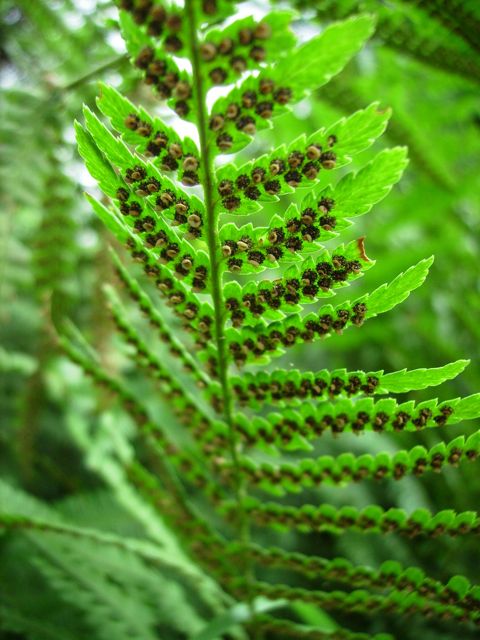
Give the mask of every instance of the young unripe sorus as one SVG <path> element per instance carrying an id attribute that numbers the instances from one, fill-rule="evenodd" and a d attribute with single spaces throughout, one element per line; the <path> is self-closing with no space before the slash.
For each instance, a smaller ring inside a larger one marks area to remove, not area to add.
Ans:
<path id="1" fill-rule="evenodd" d="M 249 135 L 253 136 L 256 131 L 255 119 L 250 116 L 242 116 L 237 119 L 236 124 L 236 129 L 240 130 Z"/>
<path id="2" fill-rule="evenodd" d="M 159 191 L 161 186 L 160 182 L 155 178 L 151 177 L 153 178 L 148 178 L 142 185 L 146 190 L 149 194 L 151 194 Z"/>
<path id="3" fill-rule="evenodd" d="M 307 209 L 303 210 L 301 218 L 301 222 L 307 225 L 311 225 L 314 221 L 316 217 L 316 212 L 311 208 L 305 208 Z"/>
<path id="4" fill-rule="evenodd" d="M 336 154 L 332 152 L 323 152 L 320 158 L 320 162 L 323 168 L 329 170 L 333 169 L 335 167 L 336 163 Z"/>
<path id="5" fill-rule="evenodd" d="M 259 188 L 253 185 L 248 187 L 245 190 L 245 196 L 250 199 L 253 200 L 258 200 L 261 194 Z"/>
<path id="6" fill-rule="evenodd" d="M 226 257 L 228 257 L 237 252 L 237 243 L 234 241 L 230 240 L 226 240 L 223 245 L 222 248 L 222 254 Z"/>
<path id="7" fill-rule="evenodd" d="M 281 189 L 280 181 L 276 180 L 271 180 L 266 182 L 265 181 L 264 187 L 265 191 L 270 195 L 275 195 L 279 193 Z"/>
<path id="8" fill-rule="evenodd" d="M 274 176 L 285 172 L 286 168 L 285 162 L 281 159 L 277 158 L 278 159 L 274 159 L 270 162 L 269 169 L 270 173 Z"/>
<path id="9" fill-rule="evenodd" d="M 335 145 L 337 141 L 337 137 L 336 136 L 332 134 L 331 136 L 330 134 L 327 140 L 327 144 L 330 148 L 334 146 Z"/>
<path id="10" fill-rule="evenodd" d="M 303 153 L 299 151 L 292 151 L 288 156 L 287 161 L 289 165 L 292 169 L 299 168 L 297 167 L 301 166 L 304 161 L 305 157 Z"/>
<path id="11" fill-rule="evenodd" d="M 322 152 L 322 147 L 318 145 L 314 144 L 312 144 L 307 147 L 306 152 L 306 158 L 312 161 L 316 161 L 320 159 Z"/>
<path id="12" fill-rule="evenodd" d="M 292 97 L 292 93 L 291 89 L 283 87 L 281 87 L 274 92 L 274 98 L 277 103 L 283 105 L 287 104 L 291 99 Z"/>
<path id="13" fill-rule="evenodd" d="M 185 81 L 180 80 L 176 85 L 174 89 L 174 96 L 182 100 L 188 99 L 192 93 L 190 85 Z"/>
<path id="14" fill-rule="evenodd" d="M 244 190 L 245 189 L 250 185 L 250 180 L 248 176 L 244 174 L 242 174 L 236 179 L 235 183 L 238 189 Z"/>
<path id="15" fill-rule="evenodd" d="M 181 181 L 183 185 L 188 186 L 195 186 L 199 184 L 200 182 L 199 177 L 197 173 L 193 171 L 184 171 Z"/>
<path id="16" fill-rule="evenodd" d="M 215 15 L 218 9 L 217 4 L 217 0 L 202 0 L 202 10 L 204 14 L 209 15 Z"/>
<path id="17" fill-rule="evenodd" d="M 176 86 L 179 81 L 179 76 L 177 72 L 172 71 L 167 73 L 166 74 L 163 80 L 166 85 L 172 90 L 175 89 Z"/>
<path id="18" fill-rule="evenodd" d="M 225 123 L 225 119 L 223 115 L 218 114 L 211 117 L 209 124 L 209 128 L 213 131 L 217 131 L 223 128 L 223 127 Z"/>
<path id="19" fill-rule="evenodd" d="M 184 159 L 183 163 L 182 164 L 183 169 L 187 171 L 195 171 L 199 168 L 199 163 L 198 159 L 194 156 L 190 154 L 187 154 Z"/>
<path id="20" fill-rule="evenodd" d="M 218 186 L 218 191 L 220 195 L 225 196 L 232 195 L 234 191 L 234 184 L 231 180 L 225 179 L 220 182 Z"/>
<path id="21" fill-rule="evenodd" d="M 190 111 L 190 108 L 186 101 L 182 100 L 180 100 L 175 103 L 174 108 L 175 111 L 178 116 L 183 118 L 187 116 Z"/>
<path id="22" fill-rule="evenodd" d="M 238 56 L 233 56 L 230 60 L 230 65 L 235 72 L 238 73 L 243 73 L 247 68 L 247 63 L 244 57 L 240 56 L 236 55 Z"/>
<path id="23" fill-rule="evenodd" d="M 230 103 L 232 104 L 229 104 L 226 110 L 225 116 L 229 119 L 233 120 L 237 118 L 239 115 L 241 110 L 240 109 L 239 105 L 235 103 Z"/>
<path id="24" fill-rule="evenodd" d="M 228 55 L 233 52 L 234 46 L 234 41 L 230 38 L 224 38 L 219 42 L 218 47 L 218 53 L 222 55 Z"/>
<path id="25" fill-rule="evenodd" d="M 302 179 L 302 175 L 298 171 L 294 170 L 290 171 L 289 171 L 285 174 L 284 178 L 286 182 L 289 186 L 295 187 L 299 186 L 300 183 Z"/>
<path id="26" fill-rule="evenodd" d="M 168 208 L 175 204 L 177 198 L 174 192 L 170 190 L 165 190 L 162 194 L 158 196 L 155 202 L 157 207 L 161 210 Z"/>
<path id="27" fill-rule="evenodd" d="M 143 137 L 148 137 L 150 136 L 152 132 L 152 128 L 150 124 L 146 122 L 140 121 L 136 130 L 137 134 Z"/>
<path id="28" fill-rule="evenodd" d="M 135 61 L 136 66 L 142 69 L 146 69 L 153 60 L 154 54 L 154 50 L 150 47 L 144 47 L 139 53 Z"/>
<path id="29" fill-rule="evenodd" d="M 253 91 L 246 91 L 241 95 L 242 106 L 247 109 L 250 109 L 254 107 L 257 101 L 257 94 Z"/>
<path id="30" fill-rule="evenodd" d="M 240 206 L 241 202 L 240 198 L 239 198 L 235 196 L 227 196 L 227 197 L 223 199 L 222 204 L 223 202 L 223 205 L 227 211 L 232 211 L 236 209 Z"/>
<path id="31" fill-rule="evenodd" d="M 214 44 L 212 43 L 205 43 L 200 46 L 200 54 L 203 60 L 206 61 L 211 61 L 215 58 L 217 54 L 217 50 Z"/>
<path id="32" fill-rule="evenodd" d="M 314 180 L 317 178 L 320 168 L 318 163 L 316 162 L 309 162 L 304 165 L 304 166 L 302 170 L 303 176 L 304 174 L 306 178 L 310 180 Z"/>
<path id="33" fill-rule="evenodd" d="M 271 28 L 269 24 L 265 22 L 260 22 L 254 30 L 254 38 L 260 39 L 263 40 L 270 38 L 272 34 L 272 32 Z"/>
<path id="34" fill-rule="evenodd" d="M 188 216 L 187 220 L 189 225 L 194 228 L 200 228 L 202 224 L 202 219 L 199 213 L 195 212 Z"/>
<path id="35" fill-rule="evenodd" d="M 258 184 L 264 181 L 264 180 L 266 176 L 266 170 L 260 167 L 257 167 L 253 169 L 251 176 L 254 183 Z"/>
<path id="36" fill-rule="evenodd" d="M 252 29 L 244 28 L 239 30 L 238 37 L 239 41 L 241 45 L 246 46 L 250 44 L 253 40 L 254 36 Z"/>
<path id="37" fill-rule="evenodd" d="M 266 50 L 261 46 L 256 45 L 251 48 L 248 56 L 256 62 L 262 62 L 265 60 L 266 56 Z"/>
<path id="38" fill-rule="evenodd" d="M 225 133 L 218 135 L 216 142 L 219 149 L 223 151 L 228 151 L 226 150 L 232 149 L 231 148 L 233 144 L 233 138 L 229 134 Z"/>
<path id="39" fill-rule="evenodd" d="M 238 242 L 236 243 L 239 251 L 246 251 L 252 248 L 252 243 L 251 239 L 247 236 L 242 236 Z"/>
<path id="40" fill-rule="evenodd" d="M 127 189 L 123 188 L 119 188 L 116 193 L 116 198 L 122 202 L 126 202 L 128 199 L 130 195 Z"/>
<path id="41" fill-rule="evenodd" d="M 220 67 L 216 67 L 209 72 L 209 76 L 212 82 L 217 85 L 220 85 L 224 83 L 227 77 L 227 73 L 224 69 Z"/>
<path id="42" fill-rule="evenodd" d="M 140 121 L 139 117 L 135 114 L 130 114 L 125 118 L 124 123 L 127 128 L 131 130 L 136 130 L 140 123 Z"/>
<path id="43" fill-rule="evenodd" d="M 260 117 L 267 119 L 272 118 L 274 106 L 272 102 L 262 101 L 256 105 L 255 111 Z"/>

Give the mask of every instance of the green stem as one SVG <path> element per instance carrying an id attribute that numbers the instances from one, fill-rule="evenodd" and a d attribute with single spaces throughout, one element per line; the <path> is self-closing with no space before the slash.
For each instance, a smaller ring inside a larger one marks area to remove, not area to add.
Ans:
<path id="1" fill-rule="evenodd" d="M 127 62 L 128 62 L 128 56 L 124 54 L 96 68 L 80 77 L 68 84 L 60 88 L 60 92 L 67 92 L 75 89 L 87 82 L 97 77 L 107 71 L 118 67 Z"/>
<path id="2" fill-rule="evenodd" d="M 215 339 L 218 357 L 218 375 L 222 390 L 224 418 L 229 430 L 229 447 L 233 468 L 235 494 L 238 504 L 237 520 L 239 539 L 247 545 L 250 539 L 249 518 L 243 506 L 245 494 L 245 486 L 240 469 L 238 455 L 238 443 L 232 415 L 233 397 L 228 378 L 228 355 L 226 350 L 224 305 L 222 276 L 220 267 L 221 249 L 218 239 L 218 221 L 215 214 L 215 197 L 213 180 L 214 172 L 214 158 L 209 146 L 208 135 L 208 110 L 206 104 L 206 91 L 202 76 L 202 64 L 200 59 L 195 8 L 195 0 L 186 0 L 185 7 L 190 33 L 190 47 L 197 115 L 197 123 L 200 141 L 200 149 L 203 166 L 202 186 L 204 190 L 207 242 L 211 264 L 211 291 L 214 309 L 214 321 Z M 253 578 L 251 566 L 246 568 L 247 579 Z"/>

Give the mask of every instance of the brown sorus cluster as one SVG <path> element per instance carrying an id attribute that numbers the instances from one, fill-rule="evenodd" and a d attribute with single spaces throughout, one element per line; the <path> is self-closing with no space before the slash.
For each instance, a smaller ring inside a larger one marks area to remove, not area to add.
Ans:
<path id="1" fill-rule="evenodd" d="M 135 60 L 135 65 L 144 71 L 144 79 L 147 84 L 155 86 L 158 95 L 160 99 L 165 100 L 171 98 L 175 98 L 174 109 L 177 114 L 183 118 L 189 114 L 190 110 L 189 100 L 192 95 L 192 88 L 186 80 L 181 78 L 173 62 L 165 58 L 156 57 L 154 49 L 150 47 L 144 47 L 139 53 Z M 178 40 L 177 36 L 173 37 Z"/>
<path id="2" fill-rule="evenodd" d="M 166 9 L 152 0 L 120 0 L 120 8 L 130 12 L 137 24 L 145 25 L 148 34 L 157 37 L 162 37 L 163 45 L 168 52 L 179 52 L 183 47 L 183 43 L 178 35 L 182 28 L 182 18 L 181 14 L 172 12 L 168 13 Z"/>
<path id="3" fill-rule="evenodd" d="M 383 412 L 373 412 L 369 415 L 366 411 L 361 411 L 350 417 L 345 413 L 317 415 L 312 415 L 304 418 L 303 422 L 296 422 L 290 419 L 283 419 L 276 423 L 273 431 L 269 435 L 265 430 L 257 432 L 260 439 L 275 441 L 280 434 L 283 444 L 288 444 L 293 438 L 297 434 L 307 438 L 318 437 L 328 430 L 335 434 L 339 434 L 349 430 L 356 434 L 368 429 L 378 432 L 382 431 L 397 430 L 396 424 L 400 414 L 404 427 L 410 422 L 414 423 L 417 418 L 400 411 L 390 416 Z M 449 464 L 456 464 L 464 452 L 458 448 L 449 452 L 448 458 L 438 453 L 434 454 L 430 460 L 419 458 L 413 468 L 413 473 L 420 475 L 428 469 L 437 470 L 448 461 Z M 393 475 L 399 476 L 400 466 Z M 240 389 L 240 393 L 246 394 L 244 389 Z M 256 440 L 251 440 L 250 445 L 255 444 Z M 421 410 L 417 412 L 417 417 L 421 414 Z M 376 479 L 381 479 L 377 472 Z M 443 409 L 439 409 L 439 416 Z M 250 433 L 249 440 L 253 437 Z M 468 458 L 468 452 L 464 453 Z M 354 480 L 362 479 L 354 477 Z M 238 389 L 234 390 L 238 393 Z M 385 469 L 385 473 L 389 470 Z"/>
<path id="4" fill-rule="evenodd" d="M 292 188 L 298 188 L 302 182 L 316 180 L 321 169 L 333 169 L 336 164 L 336 154 L 331 150 L 324 151 L 320 145 L 312 144 L 303 150 L 294 150 L 285 157 L 278 157 L 271 160 L 268 167 L 254 167 L 250 174 L 241 174 L 232 185 L 230 196 L 243 196 L 248 199 L 257 200 L 261 197 L 262 191 L 268 195 L 278 195 L 286 185 Z M 331 230 L 335 227 L 336 221 L 329 213 L 335 203 L 329 198 L 325 197 L 318 202 L 318 212 L 311 208 L 306 211 L 302 216 L 305 228 L 301 231 L 306 241 L 312 241 L 316 239 L 315 227 L 321 227 L 327 230 Z M 237 129 L 250 133 L 254 127 L 254 117 L 246 115 L 236 117 L 241 110 L 237 105 L 230 105 L 235 107 Z M 212 129 L 222 128 L 224 120 L 223 116 L 214 116 L 210 124 Z M 331 146 L 337 142 L 333 135 L 328 140 L 332 139 Z M 248 104 L 254 100 L 248 95 Z M 247 91 L 242 96 L 255 92 Z M 238 205 L 242 204 L 240 198 Z"/>
<path id="5" fill-rule="evenodd" d="M 266 352 L 276 350 L 280 347 L 290 347 L 302 341 L 309 342 L 319 337 L 323 337 L 333 332 L 340 333 L 349 323 L 359 325 L 363 323 L 367 310 L 365 303 L 356 303 L 351 307 L 337 310 L 335 316 L 325 314 L 314 319 L 307 319 L 299 326 L 281 327 L 273 329 L 257 336 L 247 338 L 241 342 L 233 342 L 229 343 L 229 349 L 234 361 L 238 366 L 242 366 L 250 357 L 260 356 Z"/>
<path id="6" fill-rule="evenodd" d="M 154 203 L 155 210 L 161 212 L 173 209 L 173 225 L 187 225 L 187 236 L 193 238 L 199 238 L 202 234 L 203 219 L 200 212 L 192 210 L 187 199 L 179 198 L 173 190 L 167 188 L 162 190 L 162 185 L 156 177 L 148 177 L 146 168 L 137 165 L 125 171 L 125 183 L 133 185 L 136 196 L 145 197 L 157 194 Z M 115 197 L 121 202 L 120 209 L 124 215 L 140 216 L 142 209 L 138 202 L 127 203 L 130 195 L 127 189 L 119 188 Z M 147 239 L 150 247 L 161 246 L 150 237 Z M 152 232 L 154 227 L 142 229 Z M 192 156 L 186 156 L 186 161 Z M 137 225 L 137 230 L 142 231 Z"/>
<path id="7" fill-rule="evenodd" d="M 199 167 L 199 159 L 192 154 L 184 152 L 179 141 L 170 141 L 166 131 L 157 131 L 152 134 L 152 128 L 151 124 L 141 120 L 137 114 L 133 113 L 126 117 L 124 123 L 127 128 L 144 137 L 150 138 L 146 146 L 144 153 L 147 157 L 159 157 L 159 166 L 164 171 L 180 171 L 182 184 L 186 186 L 193 186 L 198 185 L 200 181 L 198 173 Z"/>
<path id="8" fill-rule="evenodd" d="M 314 269 L 310 268 L 303 271 L 298 278 L 281 279 L 276 281 L 267 281 L 261 284 L 257 294 L 250 293 L 245 295 L 241 300 L 231 299 L 227 300 L 227 307 L 231 312 L 231 317 L 235 326 L 241 326 L 240 317 L 237 312 L 239 307 L 256 317 L 260 317 L 268 309 L 278 309 L 286 305 L 296 305 L 307 298 L 315 299 L 320 292 L 329 290 L 333 287 L 346 281 L 350 275 L 358 273 L 362 265 L 357 260 L 348 260 L 343 257 L 334 255 L 331 262 L 319 262 Z M 360 313 L 351 313 L 345 310 L 337 311 L 338 319 L 332 321 L 331 328 L 337 332 L 341 331 L 349 319 L 356 325 L 362 313 L 360 306 Z M 258 266 L 266 259 L 261 251 L 252 250 L 247 253 L 248 262 L 254 266 Z M 240 242 L 224 244 L 223 249 L 224 255 L 230 255 L 237 250 Z M 231 270 L 235 271 L 235 258 L 230 258 L 228 264 Z"/>
<path id="9" fill-rule="evenodd" d="M 271 37 L 271 30 L 268 24 L 260 21 L 254 28 L 241 28 L 235 38 L 229 37 L 211 39 L 203 43 L 200 48 L 200 54 L 203 60 L 214 65 L 209 74 L 212 84 L 219 85 L 224 84 L 228 79 L 230 70 L 237 74 L 243 73 L 249 66 L 249 60 L 257 64 L 265 61 L 267 53 L 263 43 Z"/>
<path id="10" fill-rule="evenodd" d="M 173 263 L 173 273 L 176 278 L 182 279 L 190 276 L 194 290 L 201 291 L 206 288 L 208 274 L 205 266 L 195 266 L 193 257 L 188 254 L 181 254 L 178 243 L 171 241 L 167 232 L 162 229 L 158 229 L 158 223 L 152 215 L 143 215 L 143 209 L 139 202 L 129 200 L 130 194 L 126 188 L 122 187 L 116 191 L 120 212 L 124 215 L 134 217 L 133 231 L 143 234 L 143 244 L 148 249 L 159 249 L 158 264 L 164 264 Z M 190 212 L 189 204 L 184 199 L 178 199 L 174 192 L 168 189 L 157 195 L 155 208 L 162 211 L 167 208 L 175 207 L 175 216 L 179 217 L 176 224 L 189 224 L 189 233 L 199 234 L 202 221 L 200 212 Z M 126 182 L 132 184 L 136 194 L 146 196 L 160 191 L 161 186 L 159 181 L 154 178 L 147 178 L 147 171 L 139 165 L 126 170 L 125 178 Z M 134 242 L 129 248 L 134 250 L 132 256 L 139 262 L 144 263 L 147 275 L 157 277 L 160 272 L 159 266 L 150 262 L 146 252 L 137 250 Z M 164 280 L 159 280 L 157 284 L 161 290 L 167 292 L 169 288 Z M 193 319 L 195 316 L 190 308 L 186 317 Z M 174 305 L 184 301 L 175 299 Z"/>
<path id="11" fill-rule="evenodd" d="M 386 533 L 397 532 L 411 538 L 419 536 L 427 536 L 434 537 L 439 534 L 443 533 L 453 537 L 470 532 L 476 534 L 480 533 L 480 524 L 478 520 L 471 525 L 463 522 L 454 521 L 448 528 L 441 525 L 429 525 L 423 526 L 407 515 L 398 513 L 391 514 L 388 510 L 379 514 L 374 520 L 365 516 L 362 512 L 355 510 L 351 516 L 344 515 L 341 509 L 337 510 L 325 509 L 320 506 L 313 510 L 310 504 L 302 508 L 287 506 L 280 506 L 276 503 L 266 504 L 256 503 L 245 507 L 252 518 L 261 526 L 272 524 L 280 524 L 287 528 L 300 527 L 307 527 L 315 530 L 333 526 L 341 529 L 353 527 L 364 531 L 376 529 Z"/>
<path id="12" fill-rule="evenodd" d="M 321 230 L 330 231 L 336 227 L 336 218 L 329 214 L 334 205 L 334 200 L 324 197 L 319 200 L 317 210 L 310 208 L 305 209 L 298 218 L 293 218 L 287 221 L 285 227 L 271 229 L 268 236 L 268 244 L 264 243 L 261 250 L 256 248 L 253 256 L 251 251 L 246 257 L 238 255 L 252 248 L 252 240 L 247 237 L 245 242 L 225 241 L 223 247 L 223 253 L 225 257 L 229 258 L 228 267 L 230 271 L 241 271 L 244 261 L 256 267 L 260 265 L 267 260 L 271 262 L 278 261 L 284 254 L 285 250 L 294 253 L 302 249 L 304 242 L 314 242 L 320 238 Z M 318 279 L 315 285 L 310 279 L 305 283 L 307 290 L 303 292 L 307 297 L 316 295 L 315 286 L 324 290 L 330 289 L 334 283 L 344 281 L 350 273 L 358 273 L 361 267 L 360 261 L 347 261 L 343 263 L 334 264 L 331 270 L 326 262 L 318 266 Z M 219 190 L 222 196 L 221 190 L 228 187 L 229 194 L 224 200 L 224 206 L 229 205 L 231 200 L 236 198 L 233 194 L 234 184 L 231 180 L 225 180 L 220 183 Z M 245 174 L 237 178 L 235 185 L 241 188 L 248 178 Z M 296 292 L 291 292 L 294 298 Z"/>
<path id="13" fill-rule="evenodd" d="M 215 114 L 210 119 L 210 129 L 218 134 L 216 138 L 217 147 L 222 151 L 227 152 L 233 147 L 233 137 L 226 132 L 226 128 L 232 125 L 238 130 L 250 136 L 255 135 L 257 118 L 271 119 L 274 113 L 275 105 L 285 105 L 292 100 L 293 94 L 290 88 L 276 85 L 273 80 L 263 78 L 258 81 L 258 87 L 244 91 L 240 96 L 238 102 L 233 102 L 227 105 L 224 112 Z M 232 56 L 232 66 L 236 72 L 240 72 L 246 69 L 246 64 L 242 64 L 242 56 Z M 213 83 L 217 80 L 225 81 L 227 76 L 220 73 L 220 68 L 217 67 L 211 71 L 210 76 Z M 204 53 L 216 56 L 215 47 L 211 45 Z M 304 176 L 309 175 L 313 177 L 314 169 L 310 166 L 305 171 Z M 286 177 L 292 183 L 299 177 L 295 174 Z M 254 178 L 252 182 L 257 182 Z"/>
<path id="14" fill-rule="evenodd" d="M 243 384 L 237 384 L 233 387 L 240 404 L 246 404 L 251 400 L 262 402 L 266 400 L 283 402 L 293 399 L 317 398 L 327 396 L 333 397 L 340 395 L 352 396 L 361 393 L 368 395 L 374 394 L 380 380 L 375 376 L 367 375 L 362 378 L 355 374 L 344 379 L 337 376 L 331 376 L 329 381 L 320 376 L 313 379 L 307 378 L 302 379 L 298 384 L 291 380 L 264 382 L 258 383 L 253 381 Z"/>

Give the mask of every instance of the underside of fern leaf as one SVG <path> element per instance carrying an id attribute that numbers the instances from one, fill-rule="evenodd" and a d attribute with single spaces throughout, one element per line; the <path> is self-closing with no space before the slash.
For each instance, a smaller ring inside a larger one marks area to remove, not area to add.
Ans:
<path id="1" fill-rule="evenodd" d="M 375 568 L 324 557 L 321 550 L 309 556 L 270 546 L 285 529 L 349 536 L 350 529 L 379 536 L 391 533 L 408 536 L 479 535 L 480 520 L 475 511 L 408 511 L 386 502 L 359 507 L 323 493 L 323 485 L 346 487 L 358 482 L 397 480 L 476 459 L 480 449 L 480 432 L 431 445 L 382 451 L 382 433 L 439 429 L 480 416 L 480 395 L 443 401 L 390 397 L 435 386 L 460 374 L 468 363 L 465 359 L 435 369 L 415 368 L 390 373 L 320 369 L 305 371 L 275 367 L 272 360 L 303 343 L 320 357 L 324 338 L 340 340 L 345 329 L 360 330 L 364 321 L 391 310 L 423 283 L 434 258 L 427 257 L 372 292 L 340 292 L 374 266 L 362 237 L 332 245 L 352 224 L 352 218 L 366 214 L 399 180 L 407 163 L 405 148 L 384 149 L 355 173 L 346 166 L 384 133 L 390 114 L 374 103 L 341 120 L 292 139 L 283 130 L 284 144 L 248 161 L 228 156 L 241 151 L 266 127 L 282 128 L 280 116 L 340 71 L 375 30 L 371 17 L 363 14 L 335 24 L 300 46 L 291 28 L 292 12 L 280 11 L 235 20 L 235 3 L 218 0 L 186 0 L 183 7 L 160 1 L 121 0 L 120 20 L 129 55 L 160 102 L 165 102 L 157 117 L 132 104 L 112 87 L 102 85 L 98 105 L 102 117 L 85 108 L 84 125 L 76 124 L 79 151 L 108 201 L 88 196 L 96 213 L 142 268 L 152 284 L 140 285 L 122 256 L 113 255 L 117 272 L 131 307 L 110 287 L 105 290 L 108 303 L 136 372 L 150 379 L 170 418 L 162 421 L 121 381 L 102 369 L 90 352 L 65 335 L 63 346 L 84 371 L 121 401 L 138 426 L 139 455 L 125 470 L 138 491 L 155 505 L 195 561 L 230 595 L 252 605 L 246 628 L 253 638 L 264 630 L 270 637 L 367 638 L 366 634 L 339 628 L 334 635 L 293 622 L 289 603 L 308 602 L 336 615 L 420 615 L 473 627 L 480 619 L 480 592 L 460 575 L 445 581 L 393 562 Z M 360 454 L 348 435 L 374 431 L 379 444 Z M 280 612 L 257 613 L 256 596 L 285 600 Z M 322 454 L 322 442 L 334 434 L 344 449 L 335 456 Z M 276 565 L 294 576 L 289 585 L 276 583 L 268 569 Z M 151 330 L 132 311 L 132 305 L 140 309 Z M 145 446 L 157 460 L 154 473 Z M 340 294 L 340 303 L 326 300 Z"/>

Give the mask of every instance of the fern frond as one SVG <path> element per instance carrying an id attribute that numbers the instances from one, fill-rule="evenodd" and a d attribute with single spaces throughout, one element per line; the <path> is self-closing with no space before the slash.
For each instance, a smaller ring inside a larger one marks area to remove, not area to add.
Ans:
<path id="1" fill-rule="evenodd" d="M 428 471 L 440 472 L 444 467 L 451 465 L 457 467 L 461 461 L 475 461 L 480 453 L 480 432 L 476 431 L 465 441 L 465 436 L 459 436 L 448 443 L 442 442 L 428 449 L 419 445 L 409 450 L 400 450 L 393 454 L 382 452 L 375 455 L 367 454 L 355 456 L 351 453 L 342 453 L 338 457 L 328 456 L 321 456 L 317 459 L 305 458 L 289 464 L 274 465 L 268 462 L 257 463 L 246 457 L 239 459 L 239 466 L 247 481 L 249 486 L 257 486 L 264 491 L 278 495 L 282 495 L 287 492 L 299 493 L 302 489 L 318 486 L 324 484 L 343 485 L 368 479 L 381 480 L 388 478 L 399 480 L 409 475 L 421 476 Z M 285 447 L 285 441 L 288 441 L 288 449 L 305 448 L 305 435 L 289 440 L 283 429 L 277 437 L 266 438 L 267 443 L 274 444 L 280 449 Z M 227 465 L 222 463 L 219 467 L 220 472 L 226 475 L 233 470 Z"/>
<path id="2" fill-rule="evenodd" d="M 283 347 L 288 348 L 304 342 L 310 342 L 330 336 L 334 333 L 341 334 L 343 330 L 352 326 L 361 326 L 365 320 L 388 311 L 405 300 L 411 292 L 423 284 L 433 261 L 433 257 L 421 261 L 396 277 L 391 283 L 382 285 L 371 293 L 362 296 L 352 302 L 348 301 L 337 306 L 325 305 L 316 312 L 303 316 L 291 313 L 284 322 L 273 322 L 266 327 L 265 322 L 260 321 L 253 327 L 242 327 L 242 331 L 232 327 L 227 329 L 225 333 L 228 347 L 237 365 L 242 365 L 251 362 L 264 363 L 285 353 Z"/>
<path id="3" fill-rule="evenodd" d="M 199 388 L 204 388 L 212 384 L 212 382 L 206 373 L 201 370 L 195 360 L 187 350 L 181 341 L 175 337 L 160 313 L 154 306 L 150 298 L 141 288 L 138 283 L 130 274 L 121 261 L 118 255 L 112 250 L 111 255 L 119 278 L 126 288 L 130 298 L 137 303 L 138 307 L 149 321 L 150 325 L 154 327 L 158 332 L 161 341 L 168 345 L 169 350 L 169 354 L 179 359 L 183 366 L 184 370 L 191 374 L 194 378 Z"/>
<path id="4" fill-rule="evenodd" d="M 470 361 L 466 360 L 460 360 L 437 368 L 423 368 L 409 371 L 405 369 L 396 372 L 386 373 L 382 371 L 371 372 L 355 371 L 346 372 L 345 368 L 331 371 L 324 369 L 317 372 L 304 372 L 292 369 L 288 370 L 277 369 L 271 374 L 261 371 L 257 373 L 244 372 L 242 377 L 232 377 L 233 389 L 240 404 L 257 408 L 264 403 L 282 406 L 299 404 L 307 398 L 316 399 L 334 397 L 350 397 L 358 395 L 379 395 L 391 393 L 403 393 L 425 389 L 432 386 L 437 386 L 448 380 L 452 379 L 462 373 Z"/>
<path id="5" fill-rule="evenodd" d="M 116 268 L 129 296 L 160 334 L 160 339 L 187 371 L 183 374 L 145 338 L 111 287 L 106 289 L 116 327 L 130 345 L 133 362 L 157 382 L 168 423 L 163 432 L 136 397 L 131 407 L 155 436 L 167 467 L 171 461 L 175 476 L 157 479 L 138 451 L 125 467 L 131 482 L 177 532 L 194 560 L 214 575 L 231 596 L 250 602 L 249 630 L 275 624 L 254 610 L 255 595 L 312 603 L 326 609 L 369 614 L 389 611 L 399 614 L 417 613 L 475 623 L 478 614 L 470 608 L 477 591 L 463 580 L 438 582 L 413 569 L 348 567 L 338 576 L 346 591 L 324 589 L 336 569 L 338 562 L 263 549 L 252 540 L 258 532 L 251 525 L 303 531 L 398 533 L 412 537 L 480 533 L 480 520 L 474 511 L 407 511 L 378 505 L 337 507 L 323 502 L 322 487 L 316 488 L 318 504 L 262 502 L 259 489 L 281 495 L 324 484 L 340 485 L 364 479 L 397 478 L 476 458 L 479 452 L 479 432 L 435 445 L 421 444 L 392 453 L 339 454 L 272 463 L 263 455 L 310 449 L 322 432 L 416 431 L 457 423 L 480 416 L 480 394 L 444 401 L 395 400 L 387 394 L 426 389 L 458 375 L 468 363 L 464 359 L 436 369 L 420 368 L 389 373 L 338 370 L 247 372 L 243 378 L 234 374 L 234 366 L 265 365 L 295 345 L 314 342 L 393 309 L 423 284 L 434 258 L 422 259 L 389 282 L 334 305 L 317 303 L 336 294 L 373 266 L 362 237 L 334 246 L 325 246 L 381 201 L 398 181 L 408 161 L 405 148 L 385 149 L 351 173 L 345 167 L 384 133 L 391 113 L 373 104 L 315 132 L 306 132 L 261 151 L 262 156 L 230 162 L 226 156 L 244 149 L 263 128 L 279 129 L 277 118 L 340 71 L 373 33 L 373 20 L 369 15 L 350 17 L 297 46 L 289 12 L 271 12 L 262 17 L 233 18 L 234 3 L 185 0 L 182 13 L 176 4 L 122 1 L 121 26 L 130 56 L 156 94 L 187 126 L 170 119 L 166 112 L 154 117 L 105 85 L 98 104 L 109 125 L 85 108 L 84 127 L 76 125 L 80 153 L 110 204 L 89 197 L 95 211 L 150 276 L 193 340 L 197 353 L 191 356 L 189 337 L 176 333 L 170 316 L 159 309 L 116 257 Z M 254 575 L 254 563 L 297 569 L 320 580 L 315 589 L 271 584 Z M 88 373 L 122 397 L 131 399 L 132 391 L 71 351 Z M 205 507 L 204 495 L 216 511 L 212 521 L 196 514 Z M 324 637 L 322 629 L 311 631 L 298 627 L 298 637 Z M 322 176 L 342 168 L 341 178 L 331 185 Z M 363 634 L 340 630 L 333 638 L 366 638 Z M 278 633 L 297 630 L 279 619 Z M 263 412 L 269 404 L 278 406 L 278 413 Z M 198 383 L 198 397 L 191 391 L 191 382 Z M 302 201 L 296 200 L 300 188 L 306 190 Z M 185 137 L 193 124 L 197 136 Z M 248 216 L 262 212 L 263 219 Z"/>
<path id="6" fill-rule="evenodd" d="M 418 509 L 409 514 L 402 509 L 396 508 L 384 509 L 377 505 L 371 505 L 362 509 L 348 505 L 338 508 L 328 504 L 317 505 L 307 504 L 300 507 L 285 506 L 274 502 L 264 502 L 250 497 L 244 506 L 257 525 L 285 529 L 294 527 L 302 532 L 317 531 L 327 531 L 338 535 L 350 529 L 363 533 L 398 533 L 412 538 L 420 536 L 433 537 L 444 535 L 454 537 L 471 533 L 477 536 L 480 532 L 480 517 L 475 511 L 466 511 L 457 513 L 453 510 L 448 509 L 432 514 L 426 509 Z M 226 505 L 226 512 L 231 511 L 232 505 Z"/>

